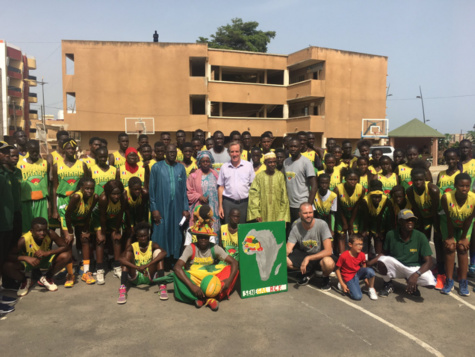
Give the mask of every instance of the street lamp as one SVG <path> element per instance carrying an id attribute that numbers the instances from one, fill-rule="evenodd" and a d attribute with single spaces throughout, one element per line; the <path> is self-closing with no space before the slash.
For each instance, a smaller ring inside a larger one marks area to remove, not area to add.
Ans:
<path id="1" fill-rule="evenodd" d="M 423 116 L 423 122 L 425 123 L 431 120 L 427 119 L 426 121 L 424 107 L 423 97 L 421 89 L 421 86 L 419 86 L 420 92 L 420 96 L 416 96 L 416 98 L 421 99 L 422 108 Z"/>

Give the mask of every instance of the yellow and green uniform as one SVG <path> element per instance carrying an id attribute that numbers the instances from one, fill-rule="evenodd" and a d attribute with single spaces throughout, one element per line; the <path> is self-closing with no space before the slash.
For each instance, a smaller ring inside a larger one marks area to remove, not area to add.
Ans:
<path id="1" fill-rule="evenodd" d="M 425 189 L 421 195 L 418 194 L 415 189 L 413 190 L 414 196 L 414 200 L 417 207 L 421 213 L 423 218 L 424 227 L 426 230 L 429 229 L 433 222 L 432 211 L 432 204 L 429 192 L 429 184 L 428 180 L 425 184 Z"/>
<path id="2" fill-rule="evenodd" d="M 114 160 L 114 166 L 118 169 L 123 165 L 125 165 L 126 161 L 126 159 L 124 155 L 123 157 L 119 151 L 116 151 L 112 153 Z"/>
<path id="3" fill-rule="evenodd" d="M 95 165 L 96 165 L 96 160 L 88 156 L 84 158 L 79 159 L 86 164 L 89 169 Z"/>
<path id="4" fill-rule="evenodd" d="M 446 170 L 443 171 L 439 173 L 439 179 L 436 185 L 439 187 L 441 194 L 442 195 L 447 192 L 456 190 L 455 189 L 455 183 L 454 183 L 456 175 L 460 174 L 460 171 L 458 170 L 453 174 L 452 175 L 448 175 Z"/>
<path id="5" fill-rule="evenodd" d="M 92 178 L 95 182 L 95 193 L 99 195 L 101 195 L 104 190 L 104 187 L 106 183 L 112 180 L 115 180 L 116 176 L 117 169 L 113 166 L 108 165 L 108 169 L 105 171 L 100 167 L 97 165 L 95 165 L 90 168 L 91 172 Z"/>
<path id="6" fill-rule="evenodd" d="M 132 247 L 134 255 L 134 264 L 139 267 L 148 264 L 152 261 L 153 254 L 152 253 L 152 241 L 149 241 L 148 247 L 144 253 L 141 249 L 138 242 L 132 243 Z M 136 271 L 136 278 L 131 281 L 134 285 L 151 284 L 151 281 L 149 277 L 138 271 Z M 148 273 L 148 268 L 147 271 Z"/>
<path id="7" fill-rule="evenodd" d="M 25 251 L 19 254 L 26 255 L 30 257 L 34 257 L 36 252 L 40 250 L 47 252 L 51 250 L 51 245 L 52 241 L 49 235 L 46 235 L 42 242 L 40 246 L 36 243 L 30 230 L 26 233 L 22 235 L 25 241 Z M 51 255 L 41 259 L 39 266 L 34 267 L 27 263 L 28 262 L 22 261 L 25 268 L 25 272 L 28 272 L 34 269 L 40 269 L 45 270 L 49 269 L 55 256 L 56 255 Z"/>
<path id="8" fill-rule="evenodd" d="M 137 150 L 137 154 L 139 159 L 139 162 L 143 162 L 143 157 L 140 152 L 141 151 Z"/>
<path id="9" fill-rule="evenodd" d="M 58 164 L 57 165 L 58 187 L 56 188 L 57 200 L 57 209 L 60 217 L 64 217 L 66 208 L 69 203 L 69 196 L 75 192 L 79 181 L 85 174 L 82 161 L 76 160 L 74 164 L 69 168 L 64 162 L 64 161 Z"/>
<path id="10" fill-rule="evenodd" d="M 319 172 L 318 171 L 318 170 L 315 166 L 316 157 L 319 155 L 313 150 L 310 150 L 302 153 L 301 154 L 301 155 L 307 158 L 311 161 L 313 168 L 314 166 L 315 173 Z M 263 158 L 262 159 L 263 161 Z"/>
<path id="11" fill-rule="evenodd" d="M 353 168 L 351 167 L 356 166 L 356 161 L 357 163 L 358 158 L 359 157 L 355 156 L 350 160 L 348 167 Z"/>
<path id="12" fill-rule="evenodd" d="M 126 170 L 125 164 L 118 169 L 119 171 L 119 176 L 120 180 L 124 186 L 125 187 L 123 188 L 128 187 L 128 182 L 132 177 L 136 177 L 140 178 L 142 182 L 142 186 L 144 186 L 145 176 L 145 169 L 144 167 L 139 165 L 139 166 L 138 170 L 134 173 L 130 173 L 132 172 Z"/>
<path id="13" fill-rule="evenodd" d="M 368 174 L 367 174 L 360 176 L 359 181 L 359 182 L 363 187 L 367 192 L 369 183 L 368 178 Z"/>
<path id="14" fill-rule="evenodd" d="M 371 173 L 375 175 L 377 174 L 381 174 L 382 173 L 382 169 L 380 166 L 379 170 L 376 170 L 373 165 L 370 165 L 368 168 L 368 169 Z"/>
<path id="15" fill-rule="evenodd" d="M 83 193 L 81 191 L 77 191 L 76 194 L 79 195 L 80 199 L 79 203 L 75 210 L 74 210 L 72 214 L 71 219 L 73 226 L 83 226 L 86 220 L 87 215 L 91 212 L 94 199 L 93 195 L 85 202 L 83 197 Z M 67 227 L 65 214 L 67 210 L 67 205 L 66 208 L 60 212 L 61 227 L 63 230 L 67 230 Z M 69 201 L 68 204 L 69 206 Z"/>
<path id="16" fill-rule="evenodd" d="M 472 231 L 473 229 L 474 221 L 471 222 L 469 228 L 465 237 L 462 237 L 463 229 L 463 225 L 465 221 L 471 216 L 475 207 L 475 193 L 469 192 L 466 200 L 463 205 L 459 206 L 456 200 L 455 195 L 456 191 L 449 191 L 444 194 L 444 197 L 446 197 L 449 214 L 454 230 L 454 237 L 456 241 L 466 238 L 470 240 Z M 447 217 L 445 214 L 440 216 L 442 236 L 444 240 L 448 238 Z"/>
<path id="17" fill-rule="evenodd" d="M 398 183 L 397 177 L 396 173 L 392 173 L 390 177 L 385 176 L 381 173 L 382 174 L 378 174 L 378 178 L 377 178 L 382 184 L 383 192 L 385 196 L 389 198 L 390 197 L 390 193 L 393 187 L 397 185 Z"/>
<path id="18" fill-rule="evenodd" d="M 333 202 L 337 198 L 337 194 L 329 189 L 330 193 L 327 199 L 323 201 L 318 191 L 315 196 L 314 205 L 316 213 L 316 218 L 325 219 L 329 216 L 331 216 L 330 218 L 331 229 L 334 230 L 335 226 L 335 216 L 331 214 L 331 210 Z"/>
<path id="19" fill-rule="evenodd" d="M 198 168 L 197 163 L 195 158 L 191 157 L 191 159 L 192 163 L 188 166 L 186 166 L 186 165 L 183 161 L 179 161 L 185 168 L 187 179 L 191 173 L 192 170 L 197 170 Z"/>
<path id="20" fill-rule="evenodd" d="M 120 199 L 117 203 L 113 203 L 109 198 L 106 213 L 106 224 L 107 234 L 113 230 L 117 230 L 121 228 L 121 224 L 116 228 L 117 217 L 120 213 L 122 209 Z M 98 206 L 92 211 L 92 226 L 95 231 L 101 230 L 100 214 L 100 210 Z"/>
<path id="21" fill-rule="evenodd" d="M 181 149 L 177 147 L 177 155 L 176 160 L 180 162 L 181 161 L 183 161 L 184 155 L 183 157 L 183 153 Z"/>
<path id="22" fill-rule="evenodd" d="M 257 171 L 254 171 L 255 175 L 256 177 L 257 175 L 258 174 L 266 170 L 266 166 L 265 164 L 261 164 L 261 165 Z"/>
<path id="23" fill-rule="evenodd" d="M 247 161 L 249 160 L 250 155 L 250 151 L 248 150 L 243 149 L 242 153 L 241 154 L 241 159 Z M 203 149 L 201 150 L 207 150 L 205 149 L 207 148 Z"/>
<path id="24" fill-rule="evenodd" d="M 326 172 L 324 171 L 319 171 L 317 174 L 317 176 L 319 176 L 325 173 L 326 173 L 329 175 L 330 175 L 330 183 L 329 188 L 332 192 L 336 186 L 341 183 L 341 175 L 339 170 L 335 170 L 334 168 L 333 173 L 330 174 Z"/>
<path id="25" fill-rule="evenodd" d="M 356 184 L 353 194 L 350 196 L 346 191 L 344 182 L 337 185 L 339 200 L 339 204 L 341 204 L 341 210 L 348 221 L 350 220 L 354 209 L 360 197 L 364 195 L 364 187 L 360 184 Z M 336 229 L 338 233 L 343 234 L 343 223 L 339 214 L 337 214 L 336 225 Z M 353 223 L 353 232 L 358 234 L 360 223 L 360 215 L 357 215 Z"/>
<path id="26" fill-rule="evenodd" d="M 43 159 L 39 159 L 34 163 L 28 163 L 26 158 L 19 161 L 17 166 L 21 171 L 22 180 L 21 181 L 21 195 L 22 227 L 22 233 L 25 233 L 29 231 L 31 227 L 31 221 L 36 217 L 42 217 L 48 220 L 48 171 L 47 173 L 48 166 L 47 161 Z"/>
<path id="27" fill-rule="evenodd" d="M 396 220 L 396 224 L 397 222 L 397 217 L 401 209 L 400 208 L 393 198 L 390 199 L 390 200 L 392 204 L 393 209 Z M 404 208 L 402 209 L 407 209 L 412 210 L 412 206 L 409 200 L 406 197 L 406 204 Z"/>
<path id="28" fill-rule="evenodd" d="M 51 152 L 51 153 L 53 160 L 52 164 L 58 164 L 64 160 L 63 156 L 60 154 L 55 150 L 56 151 Z"/>
<path id="29" fill-rule="evenodd" d="M 148 166 L 150 170 L 150 172 L 152 168 L 155 163 L 156 163 L 158 162 L 154 159 L 151 159 L 148 164 Z"/>
<path id="30" fill-rule="evenodd" d="M 412 181 L 411 176 L 412 168 L 405 164 L 403 164 L 398 166 L 398 174 L 401 184 L 407 192 L 407 190 L 411 185 L 412 187 Z"/>
<path id="31" fill-rule="evenodd" d="M 471 160 L 464 164 L 463 165 L 463 172 L 468 174 L 471 178 L 472 187 L 475 180 L 475 159 L 472 158 Z"/>
<path id="32" fill-rule="evenodd" d="M 339 164 L 334 166 L 334 170 L 342 171 L 341 170 L 348 167 L 348 165 L 342 161 Z"/>
<path id="33" fill-rule="evenodd" d="M 127 200 L 128 204 L 130 221 L 131 227 L 134 227 L 137 223 L 148 220 L 148 210 L 144 209 L 142 213 L 142 216 L 138 216 L 140 215 L 140 207 L 142 206 L 143 202 L 142 194 L 141 194 L 134 200 L 130 192 L 130 188 L 126 186 L 125 190 L 127 195 Z"/>
<path id="34" fill-rule="evenodd" d="M 225 251 L 232 257 L 238 261 L 239 261 L 239 256 L 238 237 L 238 233 L 237 231 L 233 234 L 230 233 L 228 224 L 223 224 L 225 225 L 221 225 L 220 231 L 221 239 L 221 243 Z"/>
<path id="35" fill-rule="evenodd" d="M 368 209 L 369 214 L 368 225 L 368 229 L 370 232 L 375 234 L 380 233 L 385 229 L 385 223 L 387 219 L 388 211 L 385 205 L 388 199 L 388 197 L 384 195 L 383 191 L 371 191 L 362 199 L 366 202 Z M 381 194 L 382 198 L 380 202 L 376 208 L 373 204 L 371 198 L 372 195 L 378 195 Z M 379 232 L 378 231 L 378 223 L 376 218 L 381 214 L 381 219 L 380 223 Z M 384 211 L 382 214 L 380 213 L 384 210 Z"/>

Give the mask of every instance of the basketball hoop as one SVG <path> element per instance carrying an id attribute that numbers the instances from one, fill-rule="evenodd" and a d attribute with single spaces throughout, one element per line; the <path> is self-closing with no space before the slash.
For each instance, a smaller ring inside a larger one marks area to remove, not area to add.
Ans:
<path id="1" fill-rule="evenodd" d="M 154 118 L 125 118 L 125 132 L 129 135 L 136 135 L 138 136 L 142 134 L 153 135 L 155 134 L 155 123 Z"/>

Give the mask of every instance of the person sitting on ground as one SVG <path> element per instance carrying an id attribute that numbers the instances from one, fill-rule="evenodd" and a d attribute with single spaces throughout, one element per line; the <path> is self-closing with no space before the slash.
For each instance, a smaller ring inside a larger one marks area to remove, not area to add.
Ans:
<path id="1" fill-rule="evenodd" d="M 35 269 L 46 270 L 46 274 L 38 280 L 38 284 L 50 291 L 57 291 L 58 288 L 53 279 L 54 275 L 63 269 L 72 259 L 71 251 L 63 238 L 59 236 L 52 230 L 48 230 L 48 222 L 42 217 L 35 217 L 31 223 L 31 229 L 21 237 L 16 245 L 11 250 L 9 259 L 4 266 L 4 274 L 21 283 L 17 295 L 21 297 L 28 294 L 31 284 L 31 272 Z M 55 250 L 51 247 L 53 242 L 58 246 Z"/>
<path id="2" fill-rule="evenodd" d="M 378 297 L 374 288 L 375 273 L 373 269 L 366 266 L 366 255 L 362 252 L 363 246 L 363 237 L 359 235 L 352 235 L 348 242 L 350 249 L 341 254 L 336 264 L 336 272 L 341 288 L 344 293 L 349 293 L 350 297 L 355 300 L 362 300 L 362 293 L 360 285 L 360 280 L 365 280 L 368 290 L 368 294 L 371 300 L 377 300 Z"/>
<path id="3" fill-rule="evenodd" d="M 421 295 L 417 285 L 431 287 L 436 285 L 436 280 L 430 269 L 432 265 L 432 251 L 428 241 L 423 233 L 415 229 L 417 218 L 411 210 L 403 209 L 398 213 L 398 228 L 387 233 L 383 246 L 383 253 L 368 262 L 368 267 L 377 263 L 378 271 L 383 276 L 384 286 L 379 295 L 386 298 L 393 290 L 392 279 L 404 278 L 407 281 L 406 292 L 411 295 L 418 297 Z"/>
<path id="4" fill-rule="evenodd" d="M 287 259 L 287 267 L 292 270 L 300 270 L 301 275 L 298 284 L 301 285 L 307 285 L 316 270 L 322 271 L 323 275 L 323 281 L 322 290 L 331 290 L 329 276 L 335 267 L 336 257 L 332 256 L 332 244 L 331 240 L 332 236 L 327 224 L 322 220 L 314 218 L 312 205 L 308 203 L 301 203 L 299 210 L 299 214 L 300 218 L 295 221 L 292 228 L 286 245 Z"/>
<path id="5" fill-rule="evenodd" d="M 119 304 L 125 304 L 127 301 L 127 280 L 135 286 L 142 285 L 151 285 L 154 278 L 164 277 L 164 260 L 166 253 L 158 244 L 150 241 L 150 232 L 151 226 L 146 222 L 139 222 L 135 228 L 135 237 L 136 241 L 127 247 L 120 260 L 122 270 L 121 277 L 121 284 L 119 288 L 119 296 L 117 302 Z M 165 283 L 159 286 L 160 294 L 160 300 L 168 300 L 168 295 Z"/>
<path id="6" fill-rule="evenodd" d="M 211 207 L 204 205 L 194 211 L 197 218 L 190 232 L 197 237 L 197 243 L 193 243 L 185 247 L 182 255 L 175 264 L 173 273 L 163 278 L 153 280 L 159 283 L 174 282 L 174 288 L 175 298 L 180 301 L 191 304 L 195 304 L 198 309 L 204 306 L 209 306 L 212 311 L 217 311 L 219 307 L 218 301 L 229 298 L 238 277 L 238 264 L 236 260 L 229 255 L 219 246 L 210 243 L 210 237 L 217 235 L 212 228 L 211 216 L 212 218 Z M 200 286 L 203 279 L 210 275 L 215 275 L 221 282 L 222 287 L 218 295 L 214 297 L 207 297 Z M 215 264 L 216 259 L 224 261 L 227 265 L 221 263 Z M 189 264 L 189 269 L 185 269 L 185 265 Z"/>

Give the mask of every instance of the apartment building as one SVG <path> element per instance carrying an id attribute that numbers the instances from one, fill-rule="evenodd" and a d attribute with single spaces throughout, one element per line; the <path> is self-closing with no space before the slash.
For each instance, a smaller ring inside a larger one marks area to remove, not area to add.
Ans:
<path id="1" fill-rule="evenodd" d="M 21 49 L 3 40 L 0 40 L 0 70 L 2 74 L 0 82 L 2 107 L 1 105 L 0 119 L 1 135 L 4 136 L 12 135 L 14 131 L 21 128 L 29 133 L 29 119 L 36 119 L 38 115 L 36 110 L 30 110 L 30 103 L 37 103 L 37 94 L 29 90 L 37 85 L 36 77 L 30 74 L 31 71 L 36 69 L 36 59 L 23 53 Z"/>
<path id="2" fill-rule="evenodd" d="M 122 42 L 80 41 L 62 40 L 64 118 L 69 130 L 81 133 L 83 147 L 91 136 L 100 135 L 107 139 L 111 148 L 115 148 L 118 133 L 125 130 L 125 118 L 153 118 L 155 134 L 150 141 L 158 140 L 158 132 L 184 130 L 189 134 L 199 128 L 209 132 L 221 129 L 227 136 L 232 130 L 249 131 L 254 137 L 270 129 L 276 138 L 303 130 L 316 133 L 318 144 L 324 144 L 328 137 L 357 140 L 361 137 L 362 118 L 386 118 L 386 91 L 387 57 L 318 47 L 309 47 L 288 55 L 211 49 L 205 44 L 183 43 Z"/>

